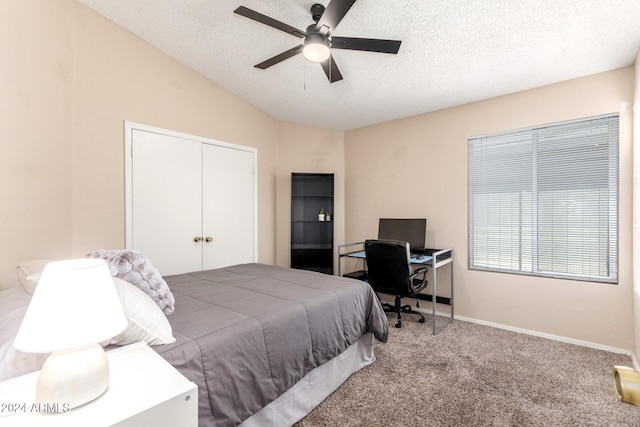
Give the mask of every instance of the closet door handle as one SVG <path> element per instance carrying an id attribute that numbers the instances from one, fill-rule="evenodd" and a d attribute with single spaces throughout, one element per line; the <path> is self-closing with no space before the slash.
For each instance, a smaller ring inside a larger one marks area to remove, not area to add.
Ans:
<path id="1" fill-rule="evenodd" d="M 205 239 L 205 243 L 206 242 L 208 243 L 213 241 L 213 238 L 211 236 L 207 236 Z"/>
<path id="2" fill-rule="evenodd" d="M 202 237 L 200 236 L 195 236 L 193 239 L 194 242 L 198 243 L 202 241 Z"/>

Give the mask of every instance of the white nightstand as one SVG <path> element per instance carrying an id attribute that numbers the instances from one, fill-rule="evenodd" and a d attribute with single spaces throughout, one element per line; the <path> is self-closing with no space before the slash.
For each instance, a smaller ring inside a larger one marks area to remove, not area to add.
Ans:
<path id="1" fill-rule="evenodd" d="M 118 426 L 122 427 L 155 426 L 198 426 L 198 417 L 197 386 L 188 380 L 159 355 L 143 342 L 107 351 L 110 369 L 110 385 L 106 392 L 95 400 L 65 413 L 49 413 L 37 412 L 38 406 L 33 404 L 38 372 L 32 373 L 11 379 L 0 383 L 0 425 L 5 426 Z"/>

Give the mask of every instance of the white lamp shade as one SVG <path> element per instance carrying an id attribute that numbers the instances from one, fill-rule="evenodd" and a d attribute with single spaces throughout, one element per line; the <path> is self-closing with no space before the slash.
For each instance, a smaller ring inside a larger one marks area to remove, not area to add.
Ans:
<path id="1" fill-rule="evenodd" d="M 48 263 L 45 267 L 14 342 L 14 347 L 24 352 L 45 353 L 76 348 L 108 340 L 123 331 L 128 324 L 110 273 L 104 260 L 87 258 Z"/>

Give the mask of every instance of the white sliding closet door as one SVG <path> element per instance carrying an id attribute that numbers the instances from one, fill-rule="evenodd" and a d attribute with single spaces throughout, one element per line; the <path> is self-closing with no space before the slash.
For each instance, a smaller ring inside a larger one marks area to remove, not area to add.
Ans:
<path id="1" fill-rule="evenodd" d="M 203 228 L 205 239 L 203 250 L 203 270 L 243 263 L 253 262 L 254 232 L 254 181 L 253 177 L 254 161 L 253 153 L 203 143 Z"/>
<path id="2" fill-rule="evenodd" d="M 257 255 L 257 226 L 256 217 L 257 203 L 255 169 L 256 155 L 255 149 L 127 122 L 126 152 L 132 154 L 126 157 L 127 219 L 127 248 L 141 251 L 164 276 L 216 268 L 237 264 L 254 262 Z"/>
<path id="3" fill-rule="evenodd" d="M 202 209 L 201 142 L 149 132 L 134 130 L 132 149 L 132 219 L 131 248 L 141 251 L 163 275 L 202 270 L 202 244 L 194 241 L 194 237 L 202 237 Z"/>

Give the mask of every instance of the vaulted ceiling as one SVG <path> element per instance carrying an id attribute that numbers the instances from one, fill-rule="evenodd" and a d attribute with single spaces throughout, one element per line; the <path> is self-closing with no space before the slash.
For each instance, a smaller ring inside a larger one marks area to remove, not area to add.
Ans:
<path id="1" fill-rule="evenodd" d="M 489 98 L 631 65 L 640 47 L 640 0 L 432 0 L 356 1 L 333 32 L 333 36 L 402 40 L 398 55 L 338 49 L 332 49 L 333 57 L 344 79 L 330 84 L 319 64 L 312 63 L 297 55 L 264 70 L 253 66 L 301 43 L 301 39 L 234 13 L 235 8 L 243 6 L 304 31 L 312 22 L 310 10 L 314 0 L 78 0 L 147 42 L 277 119 L 339 130 L 347 130 Z"/>

